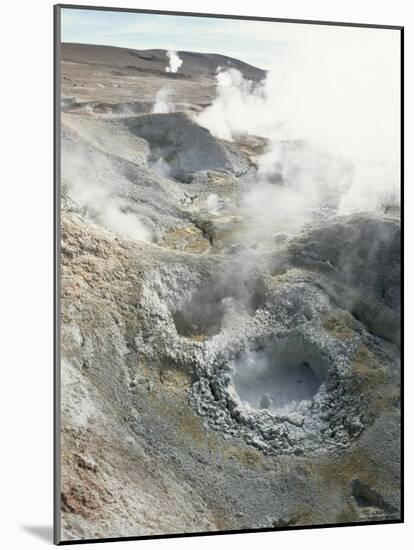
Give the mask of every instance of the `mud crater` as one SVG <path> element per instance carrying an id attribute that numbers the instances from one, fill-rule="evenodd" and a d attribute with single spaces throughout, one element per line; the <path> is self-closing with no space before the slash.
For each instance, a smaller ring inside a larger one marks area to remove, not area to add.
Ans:
<path id="1" fill-rule="evenodd" d="M 318 454 L 346 447 L 360 435 L 366 424 L 363 396 L 355 392 L 351 370 L 352 358 L 339 354 L 324 341 L 313 339 L 310 334 L 294 330 L 279 336 L 264 338 L 258 345 L 257 340 L 239 351 L 229 350 L 225 360 L 226 350 L 220 350 L 221 359 L 206 366 L 192 390 L 192 402 L 211 427 L 233 436 L 240 437 L 253 446 L 265 452 L 275 454 Z"/>
<path id="2" fill-rule="evenodd" d="M 280 411 L 303 402 L 310 401 L 316 395 L 328 372 L 329 368 L 328 361 L 316 347 L 302 338 L 285 338 L 269 342 L 259 349 L 245 352 L 233 363 L 232 383 L 241 401 L 250 405 L 254 409 L 267 409 L 271 411 Z"/>
<path id="3" fill-rule="evenodd" d="M 257 277 L 250 280 L 246 278 L 233 279 L 232 277 L 225 278 L 214 281 L 206 281 L 201 288 L 197 289 L 189 299 L 179 300 L 171 310 L 172 317 L 178 334 L 188 338 L 198 337 L 202 340 L 221 333 L 223 317 L 231 304 L 249 315 L 253 315 L 260 308 L 264 306 L 264 288 L 262 279 Z"/>

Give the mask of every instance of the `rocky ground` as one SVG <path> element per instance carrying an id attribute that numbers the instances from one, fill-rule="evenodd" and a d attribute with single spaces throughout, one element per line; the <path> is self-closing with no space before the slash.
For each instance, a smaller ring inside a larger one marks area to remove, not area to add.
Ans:
<path id="1" fill-rule="evenodd" d="M 196 115 L 214 99 L 216 66 L 234 66 L 250 79 L 261 80 L 265 72 L 235 60 L 213 55 L 179 52 L 184 64 L 178 73 L 165 73 L 166 57 L 161 49 L 142 52 L 104 47 L 62 44 L 62 244 L 61 273 L 62 359 L 61 493 L 62 540 L 389 520 L 400 518 L 400 225 L 398 208 L 390 204 L 380 212 L 339 215 L 330 201 L 328 214 L 316 213 L 297 229 L 265 226 L 243 207 L 243 198 L 255 186 L 258 156 L 266 150 L 266 139 L 245 135 L 232 142 L 218 139 L 197 123 Z M 168 86 L 169 108 L 153 114 L 158 91 Z"/>

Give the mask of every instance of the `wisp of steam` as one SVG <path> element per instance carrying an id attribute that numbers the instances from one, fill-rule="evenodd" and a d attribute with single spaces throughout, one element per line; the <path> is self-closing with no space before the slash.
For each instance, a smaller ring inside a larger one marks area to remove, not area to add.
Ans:
<path id="1" fill-rule="evenodd" d="M 171 100 L 173 94 L 173 90 L 168 87 L 163 87 L 157 91 L 154 104 L 152 111 L 154 113 L 168 113 L 172 111 L 172 107 Z"/>
<path id="2" fill-rule="evenodd" d="M 109 158 L 90 151 L 84 151 L 80 146 L 74 150 L 69 146 L 63 148 L 62 161 L 62 171 L 64 175 L 63 186 L 70 192 L 70 196 L 82 210 L 85 218 L 92 222 L 98 223 L 112 231 L 126 237 L 136 240 L 151 241 L 151 232 L 144 224 L 138 215 L 129 208 L 128 201 L 118 196 L 116 192 L 116 183 L 121 184 L 117 168 Z"/>
<path id="3" fill-rule="evenodd" d="M 181 66 L 183 62 L 175 51 L 171 50 L 169 50 L 165 53 L 169 60 L 169 65 L 165 68 L 165 72 L 170 73 L 177 73 L 178 70 Z"/>

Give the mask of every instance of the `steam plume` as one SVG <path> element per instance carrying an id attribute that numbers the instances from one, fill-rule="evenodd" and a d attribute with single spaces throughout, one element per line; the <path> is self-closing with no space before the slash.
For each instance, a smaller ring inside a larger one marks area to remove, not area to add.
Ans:
<path id="1" fill-rule="evenodd" d="M 351 41 L 347 33 L 337 28 L 332 34 L 321 28 L 321 39 L 308 44 L 304 41 L 291 43 L 274 62 L 265 79 L 259 83 L 246 80 L 237 69 L 218 70 L 216 99 L 198 117 L 198 122 L 222 139 L 233 140 L 245 133 L 262 136 L 268 139 L 267 151 L 257 159 L 258 168 L 258 183 L 246 199 L 246 206 L 254 205 L 255 214 L 267 212 L 273 221 L 279 212 L 291 209 L 300 221 L 310 209 L 325 206 L 333 202 L 337 213 L 343 214 L 358 211 L 374 211 L 399 201 L 399 83 L 398 41 L 394 35 L 375 31 L 353 32 Z M 289 144 L 302 144 L 289 150 Z M 283 186 L 273 184 L 278 181 L 283 182 Z"/>
<path id="2" fill-rule="evenodd" d="M 173 107 L 171 104 L 171 100 L 173 91 L 170 87 L 164 87 L 157 91 L 155 98 L 155 102 L 152 111 L 154 113 L 168 113 L 172 111 Z"/>
<path id="3" fill-rule="evenodd" d="M 181 66 L 183 62 L 175 51 L 171 50 L 169 50 L 165 53 L 169 60 L 169 65 L 164 70 L 168 73 L 177 73 L 178 70 Z"/>
<path id="4" fill-rule="evenodd" d="M 77 147 L 73 147 L 67 141 L 62 150 L 62 172 L 64 176 L 63 187 L 82 212 L 85 218 L 101 225 L 114 232 L 135 240 L 151 240 L 151 234 L 138 215 L 128 207 L 128 202 L 116 194 L 116 185 L 123 185 L 117 168 L 109 158 L 85 146 L 84 142 Z"/>

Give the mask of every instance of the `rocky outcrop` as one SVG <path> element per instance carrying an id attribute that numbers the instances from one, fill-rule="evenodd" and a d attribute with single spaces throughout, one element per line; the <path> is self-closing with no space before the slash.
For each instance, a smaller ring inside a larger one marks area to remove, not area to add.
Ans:
<path id="1" fill-rule="evenodd" d="M 325 274 L 343 286 L 342 298 L 347 307 L 357 319 L 364 323 L 369 331 L 397 344 L 400 340 L 400 299 L 401 233 L 399 219 L 391 216 L 362 215 L 336 218 L 313 228 L 301 237 L 290 244 L 289 249 L 293 264 Z"/>
<path id="2" fill-rule="evenodd" d="M 154 163 L 161 159 L 166 165 L 167 171 L 173 178 L 184 181 L 189 181 L 196 172 L 211 171 L 227 171 L 239 176 L 247 172 L 249 168 L 249 163 L 246 157 L 232 144 L 216 138 L 205 128 L 200 126 L 187 114 L 183 112 L 177 112 L 168 114 L 154 114 L 142 116 L 130 122 L 130 129 L 136 135 L 146 140 L 149 144 L 151 151 L 151 157 Z"/>

